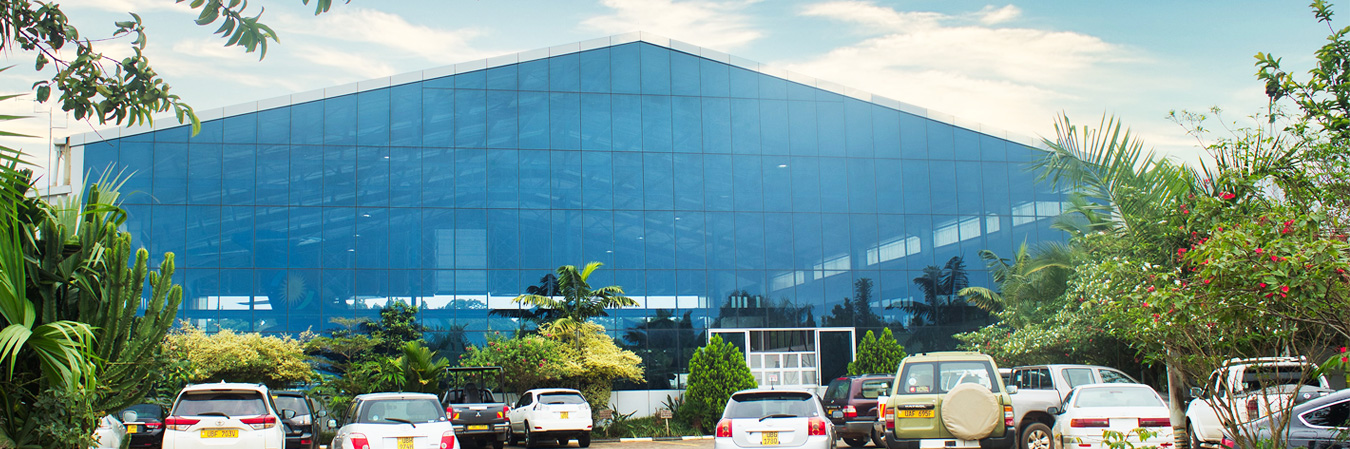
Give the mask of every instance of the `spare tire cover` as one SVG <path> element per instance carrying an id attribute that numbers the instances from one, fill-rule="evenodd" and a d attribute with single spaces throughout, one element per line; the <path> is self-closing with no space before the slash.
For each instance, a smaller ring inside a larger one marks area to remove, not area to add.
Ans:
<path id="1" fill-rule="evenodd" d="M 976 383 L 964 383 L 958 385 L 947 393 L 942 402 L 941 417 L 943 424 L 950 433 L 957 438 L 965 440 L 977 440 L 989 436 L 998 424 L 1002 423 L 1002 408 L 999 404 L 998 399 L 988 388 Z"/>

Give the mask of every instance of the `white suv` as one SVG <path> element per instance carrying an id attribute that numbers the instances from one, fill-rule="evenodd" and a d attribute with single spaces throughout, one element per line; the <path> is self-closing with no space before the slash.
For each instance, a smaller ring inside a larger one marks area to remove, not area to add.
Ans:
<path id="1" fill-rule="evenodd" d="M 179 393 L 168 416 L 164 421 L 165 428 L 162 443 L 163 449 L 209 448 L 213 449 L 234 448 L 254 448 L 281 449 L 284 444 L 284 430 L 280 420 L 290 418 L 278 412 L 266 386 L 258 384 L 223 383 L 188 385 Z M 285 411 L 292 416 L 294 411 Z"/>
<path id="2" fill-rule="evenodd" d="M 528 447 L 535 447 L 545 441 L 555 441 L 560 445 L 566 445 L 569 440 L 575 438 L 581 448 L 589 447 L 593 422 L 589 405 L 579 391 L 571 389 L 533 389 L 524 393 L 508 414 L 510 429 L 509 439 L 511 444 L 524 440 Z"/>

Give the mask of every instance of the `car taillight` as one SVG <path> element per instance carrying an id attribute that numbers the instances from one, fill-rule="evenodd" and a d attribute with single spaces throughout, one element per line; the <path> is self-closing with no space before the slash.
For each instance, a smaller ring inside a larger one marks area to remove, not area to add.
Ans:
<path id="1" fill-rule="evenodd" d="M 191 426 L 196 424 L 201 420 L 197 419 L 185 418 L 182 417 L 172 416 L 165 419 L 165 424 L 168 429 L 178 431 L 186 431 Z"/>
<path id="2" fill-rule="evenodd" d="M 1070 421 L 1070 427 L 1109 427 L 1109 419 L 1105 418 L 1075 418 Z"/>
<path id="3" fill-rule="evenodd" d="M 1014 426 L 1014 418 L 1012 406 L 1008 405 L 1003 406 L 1004 414 L 1004 418 L 1005 426 L 1010 427 Z"/>
<path id="4" fill-rule="evenodd" d="M 497 412 L 497 419 L 502 419 L 506 418 L 506 414 L 509 410 L 509 407 L 505 406 L 503 406 L 501 410 Z"/>
<path id="5" fill-rule="evenodd" d="M 895 429 L 895 409 L 888 407 L 884 407 L 884 415 L 885 425 L 886 429 L 891 430 Z"/>
<path id="6" fill-rule="evenodd" d="M 243 418 L 239 420 L 241 423 L 250 425 L 255 430 L 260 430 L 274 427 L 277 423 L 277 418 L 272 415 L 263 415 L 249 418 Z"/>
<path id="7" fill-rule="evenodd" d="M 816 417 L 811 417 L 808 422 L 808 436 L 822 436 L 827 435 L 826 428 L 826 424 L 823 419 Z"/>
<path id="8" fill-rule="evenodd" d="M 147 428 L 150 429 L 160 429 L 163 424 L 164 423 L 156 422 L 146 422 L 142 424 Z"/>
<path id="9" fill-rule="evenodd" d="M 732 437 L 732 421 L 728 419 L 723 419 L 718 422 L 716 429 L 715 436 L 720 438 L 725 437 Z"/>
<path id="10" fill-rule="evenodd" d="M 1248 419 L 1254 419 L 1258 417 L 1259 409 L 1259 405 L 1256 398 L 1251 398 L 1253 399 L 1249 399 L 1246 405 L 1246 409 L 1248 414 Z"/>
<path id="11" fill-rule="evenodd" d="M 843 408 L 843 414 L 844 418 L 857 418 L 857 412 L 855 406 L 849 405 Z"/>
<path id="12" fill-rule="evenodd" d="M 1170 418 L 1139 418 L 1138 423 L 1139 427 L 1171 427 L 1171 423 Z"/>
<path id="13" fill-rule="evenodd" d="M 453 431 L 447 431 L 442 434 L 440 445 L 440 449 L 453 449 L 456 443 L 456 439 Z"/>
<path id="14" fill-rule="evenodd" d="M 364 434 L 360 433 L 352 433 L 348 435 L 351 441 L 353 449 L 369 449 L 369 443 L 367 438 Z"/>
<path id="15" fill-rule="evenodd" d="M 311 439 L 301 439 L 300 441 L 300 445 L 303 446 L 307 446 L 311 445 L 312 441 Z"/>

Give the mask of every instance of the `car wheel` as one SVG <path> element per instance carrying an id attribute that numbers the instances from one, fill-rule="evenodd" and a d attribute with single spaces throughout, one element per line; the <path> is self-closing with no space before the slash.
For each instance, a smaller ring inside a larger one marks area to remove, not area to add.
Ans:
<path id="1" fill-rule="evenodd" d="M 526 448 L 534 448 L 538 446 L 540 442 L 536 436 L 530 431 L 530 426 L 529 422 L 524 422 L 524 440 Z"/>
<path id="2" fill-rule="evenodd" d="M 1201 443 L 1197 436 L 1196 431 L 1195 433 L 1194 428 L 1188 420 L 1186 430 L 1188 436 L 1189 444 L 1189 449 L 1202 449 Z"/>
<path id="3" fill-rule="evenodd" d="M 844 438 L 844 440 L 849 446 L 857 448 L 858 447 L 862 447 L 866 446 L 868 442 L 868 438 Z"/>
<path id="4" fill-rule="evenodd" d="M 879 448 L 885 448 L 884 437 L 879 433 L 874 428 L 871 435 L 871 439 L 874 445 Z"/>
<path id="5" fill-rule="evenodd" d="M 559 446 L 567 446 L 569 442 L 569 439 L 565 438 L 559 438 L 557 441 Z"/>
<path id="6" fill-rule="evenodd" d="M 1037 422 L 1029 425 L 1022 430 L 1022 449 L 1053 449 L 1051 440 L 1049 427 L 1042 423 Z"/>
<path id="7" fill-rule="evenodd" d="M 586 448 L 590 446 L 591 438 L 591 434 L 589 431 L 578 436 L 577 440 L 579 448 Z"/>
<path id="8" fill-rule="evenodd" d="M 520 438 L 512 431 L 508 429 L 507 444 L 514 446 L 518 445 Z"/>
<path id="9" fill-rule="evenodd" d="M 503 449 L 505 445 L 505 442 L 500 440 L 493 440 L 492 445 L 493 449 Z"/>

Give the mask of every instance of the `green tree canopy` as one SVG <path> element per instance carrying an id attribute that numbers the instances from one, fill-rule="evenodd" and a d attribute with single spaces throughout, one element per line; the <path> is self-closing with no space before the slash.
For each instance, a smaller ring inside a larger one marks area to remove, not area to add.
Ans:
<path id="1" fill-rule="evenodd" d="M 856 359 L 848 364 L 848 374 L 853 375 L 875 373 L 894 374 L 903 358 L 907 355 L 904 349 L 893 336 L 892 331 L 888 328 L 883 328 L 881 337 L 877 337 L 872 330 L 868 330 L 858 347 Z"/>
<path id="2" fill-rule="evenodd" d="M 606 309 L 610 308 L 639 305 L 636 301 L 624 295 L 622 286 L 607 286 L 593 289 L 587 281 L 593 273 L 604 264 L 592 261 L 579 271 L 574 265 L 559 266 L 556 270 L 556 296 L 546 296 L 542 294 L 527 293 L 516 297 L 512 300 L 518 303 L 557 311 L 556 318 L 552 322 L 558 331 L 571 330 L 578 327 L 591 318 L 598 316 L 607 316 Z"/>
<path id="3" fill-rule="evenodd" d="M 755 388 L 757 384 L 745 360 L 745 355 L 735 346 L 723 341 L 719 336 L 714 335 L 707 345 L 696 350 L 690 362 L 689 373 L 689 381 L 683 398 L 685 403 L 679 410 L 685 421 L 708 432 L 723 413 L 725 405 L 733 393 L 741 390 Z"/>
<path id="4" fill-rule="evenodd" d="M 224 329 L 216 333 L 208 334 L 201 329 L 184 323 L 183 327 L 170 333 L 164 344 L 166 353 L 175 358 L 189 361 L 189 382 L 216 382 L 220 381 L 254 383 L 261 383 L 273 388 L 286 388 L 314 380 L 315 374 L 304 353 L 304 342 L 311 337 L 307 332 L 296 339 L 289 336 L 264 336 L 257 332 L 237 333 L 229 329 Z"/>

